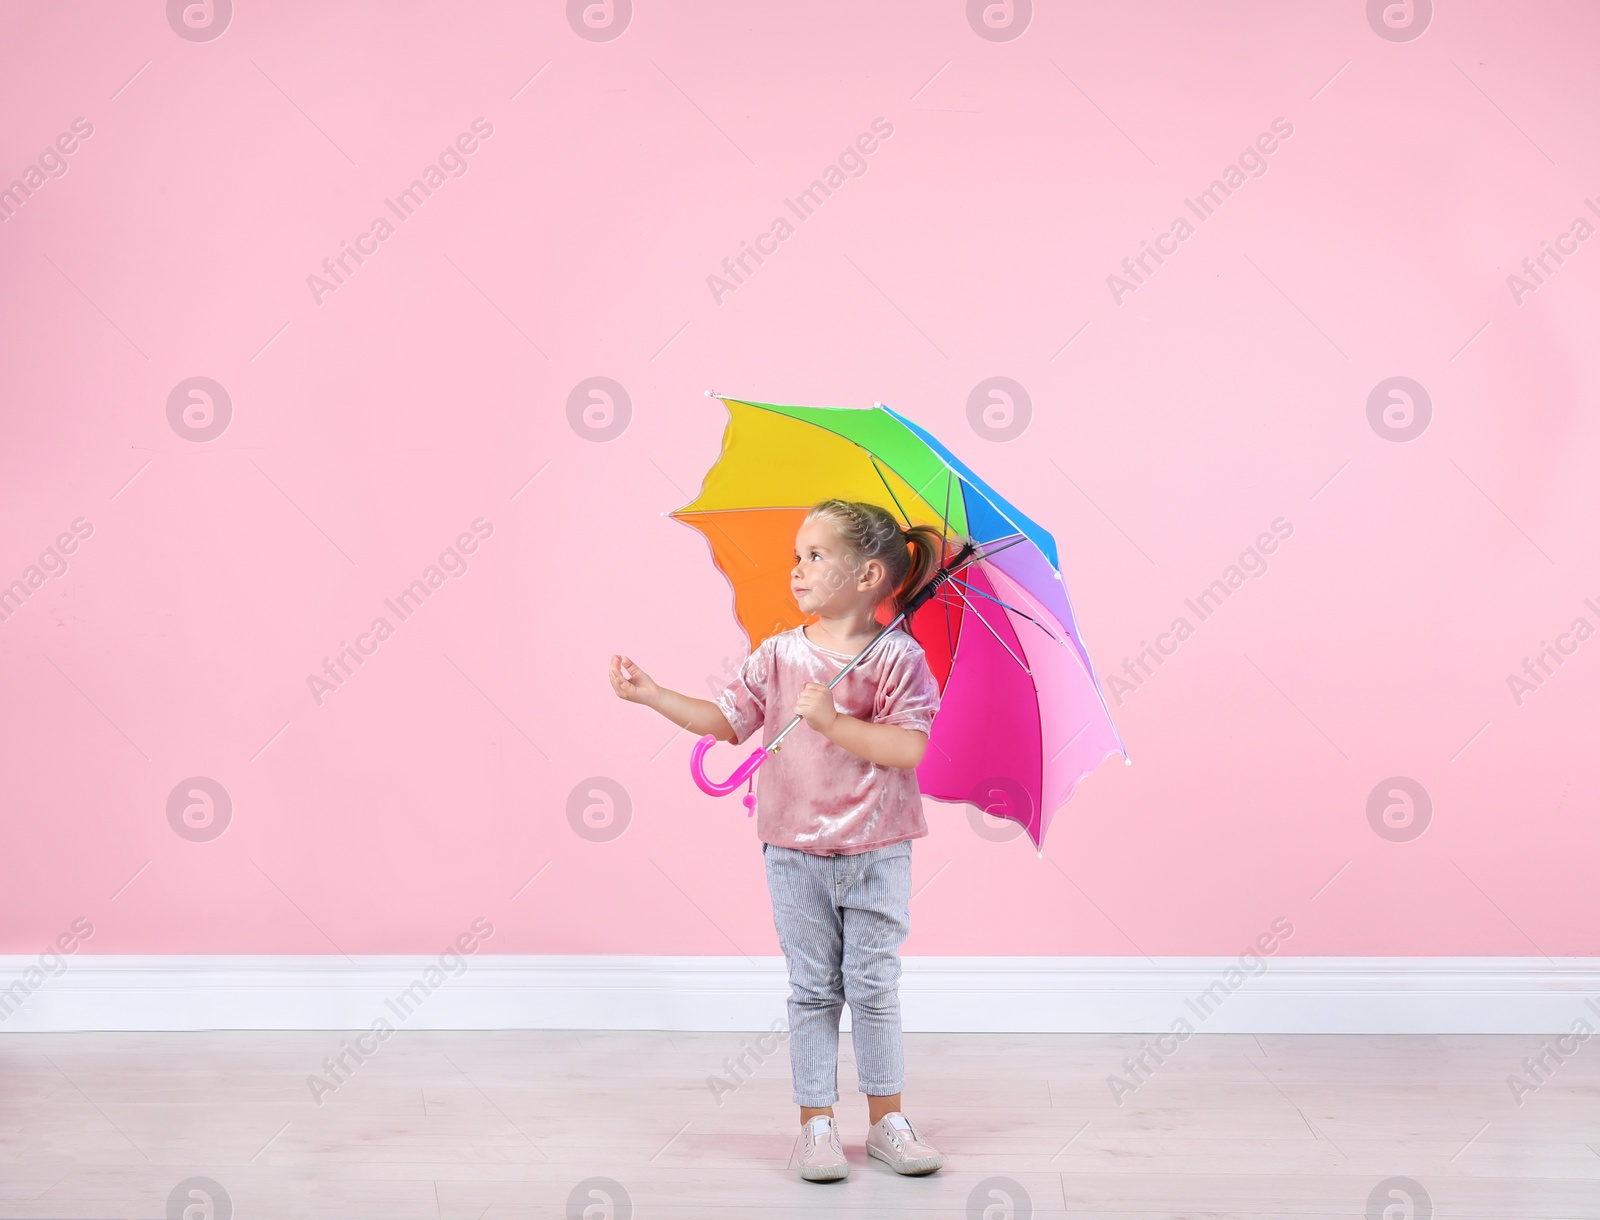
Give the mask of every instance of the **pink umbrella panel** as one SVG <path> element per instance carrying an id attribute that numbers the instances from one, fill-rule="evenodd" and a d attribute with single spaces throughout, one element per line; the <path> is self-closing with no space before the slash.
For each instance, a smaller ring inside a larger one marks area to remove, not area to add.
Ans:
<path id="1" fill-rule="evenodd" d="M 911 630 L 933 661 L 950 657 L 943 683 L 941 702 L 918 773 L 919 789 L 933 799 L 966 802 L 1022 825 L 1038 850 L 1057 810 L 1071 798 L 1079 783 L 1109 756 L 1125 752 L 1078 642 L 1062 621 L 1065 596 L 1054 569 L 1030 542 L 998 543 L 982 548 L 989 556 L 962 570 L 911 620 Z"/>

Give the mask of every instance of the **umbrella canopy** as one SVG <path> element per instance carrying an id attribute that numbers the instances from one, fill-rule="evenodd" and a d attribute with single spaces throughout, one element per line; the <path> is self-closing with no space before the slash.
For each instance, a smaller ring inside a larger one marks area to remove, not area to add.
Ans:
<path id="1" fill-rule="evenodd" d="M 919 789 L 934 799 L 969 803 L 1022 824 L 1038 849 L 1055 812 L 1084 778 L 1112 753 L 1125 753 L 1089 660 L 1066 591 L 1054 537 L 993 490 L 925 429 L 882 404 L 866 409 L 777 405 L 722 398 L 730 413 L 720 457 L 707 473 L 699 497 L 670 515 L 702 532 L 733 591 L 734 611 L 754 651 L 766 637 L 809 621 L 789 592 L 794 537 L 811 505 L 830 498 L 872 502 L 907 524 L 924 524 L 973 540 L 980 557 L 953 576 L 909 621 L 941 689 L 941 703 L 918 774 Z"/>

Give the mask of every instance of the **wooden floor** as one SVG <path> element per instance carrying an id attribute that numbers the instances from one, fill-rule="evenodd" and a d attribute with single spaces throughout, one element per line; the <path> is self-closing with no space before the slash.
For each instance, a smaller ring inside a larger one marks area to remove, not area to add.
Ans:
<path id="1" fill-rule="evenodd" d="M 901 1178 L 861 1149 L 866 1123 L 847 1035 L 842 1039 L 839 1113 L 852 1173 L 843 1183 L 805 1184 L 793 1171 L 799 1113 L 791 1104 L 786 1042 L 719 1097 L 707 1082 L 756 1035 L 547 1032 L 397 1033 L 320 1099 L 307 1084 L 352 1033 L 274 1033 L 0 1035 L 0 1218 L 166 1217 L 175 1187 L 197 1176 L 221 1185 L 238 1220 L 302 1217 L 453 1220 L 586 1216 L 591 1220 L 836 1216 L 966 1217 L 1009 1220 L 1037 1217 L 1383 1216 L 1412 1220 L 1453 1217 L 1600 1217 L 1600 1037 L 1581 1044 L 1519 1105 L 1506 1080 L 1540 1045 L 1540 1037 L 1193 1036 L 1118 1104 L 1107 1081 L 1142 1038 L 1092 1035 L 907 1035 L 906 1111 L 947 1156 L 944 1170 L 927 1178 Z M 1421 1185 L 1429 1202 L 1388 1195 L 1369 1213 L 1372 1191 L 1393 1176 Z"/>

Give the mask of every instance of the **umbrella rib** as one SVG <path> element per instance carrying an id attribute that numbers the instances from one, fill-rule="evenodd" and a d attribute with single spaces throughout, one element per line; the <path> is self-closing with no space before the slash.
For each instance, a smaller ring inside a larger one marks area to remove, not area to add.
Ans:
<path id="1" fill-rule="evenodd" d="M 905 520 L 908 527 L 912 524 L 910 517 L 902 506 L 879 466 L 879 460 L 875 454 L 863 447 L 869 458 L 874 469 L 897 508 Z"/>
<path id="2" fill-rule="evenodd" d="M 969 610 L 974 609 L 961 590 L 969 591 L 988 598 L 1005 609 L 1019 614 L 1038 625 L 1047 635 L 1058 643 L 1063 643 L 1041 623 L 1030 615 L 1017 610 L 1001 600 L 988 594 L 965 581 L 959 579 L 952 574 L 949 583 L 953 586 L 957 596 L 961 597 L 964 604 L 968 606 Z M 1040 838 L 1038 842 L 1039 851 L 1042 856 L 1042 841 L 1044 826 L 1044 818 L 1047 811 L 1044 806 L 1044 771 L 1046 763 L 1041 749 L 1039 761 L 1038 788 L 1040 796 L 1039 820 Z M 979 621 L 995 636 L 997 641 L 1030 677 L 1034 676 L 1030 668 L 1020 660 L 982 615 L 978 614 Z M 1066 744 L 1056 751 L 1056 755 L 1052 757 L 1051 762 L 1074 740 L 1088 727 L 1087 722 Z M 1036 703 L 1034 710 L 1038 719 L 1041 741 L 1043 733 L 1043 720 L 1042 707 Z M 1104 695 L 1098 691 L 1098 684 L 1096 680 L 1095 685 L 1100 698 L 1102 709 L 1106 716 L 1108 723 L 1110 723 L 1109 709 L 1105 705 Z M 1026 540 L 1026 536 L 1018 536 L 1015 541 L 1009 542 L 1004 546 L 995 548 L 995 551 L 1003 550 L 1010 546 Z M 988 552 L 978 558 L 984 558 L 987 554 L 996 552 Z M 1113 723 L 1113 734 L 1116 731 Z M 970 561 L 975 563 L 976 559 Z M 1093 679 L 1092 670 L 1090 673 Z"/>
<path id="3" fill-rule="evenodd" d="M 1039 853 L 1042 857 L 1042 842 L 1044 822 L 1044 809 L 1043 805 L 1044 789 L 1044 778 L 1043 774 L 1045 762 L 1043 758 L 1041 749 L 1039 759 L 1038 790 L 1040 797 L 1039 822 L 1040 835 L 1036 843 Z M 981 614 L 977 614 L 978 617 L 996 638 L 997 642 L 1007 651 L 1029 677 L 1033 677 L 1031 669 L 1016 656 L 1005 642 Z M 1039 701 L 1035 699 L 1034 706 L 1034 714 L 1037 719 L 1042 741 L 1043 725 L 1043 718 L 1042 707 Z M 963 582 L 957 582 L 952 579 L 952 583 L 960 586 L 955 590 L 958 596 L 962 597 L 963 602 L 966 602 L 966 598 L 961 592 L 961 588 L 971 588 Z M 1024 829 L 1029 829 L 1025 823 L 1023 823 Z M 972 591 L 982 593 L 974 588 Z M 1030 829 L 1030 838 L 1032 838 L 1032 834 Z M 1037 685 L 1035 682 L 1035 687 L 1037 690 Z"/>
<path id="4" fill-rule="evenodd" d="M 940 461 L 947 476 L 946 498 L 941 518 L 941 561 L 944 557 L 944 552 L 949 542 L 949 509 L 953 484 L 954 470 L 941 457 Z M 944 615 L 947 649 L 953 661 L 955 648 L 954 635 L 951 620 L 949 599 L 944 599 Z M 873 458 L 876 468 L 877 458 L 868 451 Z M 908 526 L 911 521 L 907 515 Z M 923 494 L 919 488 L 918 495 Z M 896 498 L 897 508 L 899 503 Z M 880 471 L 880 479 L 883 477 Z M 977 562 L 974 558 L 971 562 Z"/>
<path id="5" fill-rule="evenodd" d="M 980 560 L 986 560 L 992 555 L 1008 549 L 1013 546 L 1030 541 L 1025 535 L 1019 533 L 1014 535 L 1005 535 L 1001 537 L 1013 539 L 1002 546 L 994 547 L 990 550 L 979 553 L 973 556 L 963 567 L 970 566 Z"/>
<path id="6" fill-rule="evenodd" d="M 767 411 L 772 414 L 783 415 L 787 418 L 794 419 L 798 422 L 803 422 L 824 431 L 861 450 L 873 464 L 875 471 L 881 460 L 875 452 L 866 444 L 855 437 L 834 429 L 816 420 L 797 416 L 787 416 L 785 412 L 772 410 L 775 404 L 764 404 L 748 402 L 744 400 L 737 400 L 748 406 Z M 899 425 L 900 429 L 907 437 L 924 446 L 930 456 L 939 462 L 948 475 L 955 475 L 954 469 L 946 459 L 928 444 L 927 440 L 907 425 L 905 420 L 885 405 L 882 406 L 883 411 Z M 909 526 L 911 523 L 909 516 L 899 502 L 885 480 L 886 487 Z M 1006 514 L 995 508 L 996 514 L 1009 523 L 1015 525 Z M 845 408 L 827 408 L 831 410 L 849 410 Z M 916 493 L 919 497 L 923 494 L 919 488 Z M 948 481 L 947 483 L 947 512 L 948 510 Z M 879 472 L 880 481 L 884 476 Z M 904 480 L 907 476 L 900 475 Z M 948 531 L 948 521 L 945 527 Z"/>
<path id="7" fill-rule="evenodd" d="M 1003 546 L 996 547 L 989 551 L 974 554 L 959 567 L 950 569 L 949 580 L 955 582 L 955 573 L 975 564 L 980 560 L 987 558 L 989 554 L 997 553 L 1028 540 L 1025 535 L 1019 534 L 1012 536 L 1006 536 L 1014 539 Z M 953 669 L 956 648 L 951 621 L 951 603 L 949 599 L 943 599 L 943 604 L 947 638 L 947 645 Z M 951 469 L 947 465 L 947 470 Z"/>
<path id="8" fill-rule="evenodd" d="M 910 421 L 896 412 L 885 404 L 880 404 L 885 412 L 895 419 L 908 434 L 925 445 L 934 456 L 949 470 L 953 470 L 949 460 L 937 451 L 928 441 L 931 434 L 926 437 L 910 426 Z M 988 503 L 995 513 L 1008 523 L 1016 527 L 1016 522 L 986 495 L 974 488 L 974 494 L 978 495 Z M 1007 501 L 1007 507 L 1013 507 Z"/>
<path id="9" fill-rule="evenodd" d="M 967 603 L 968 609 L 994 636 L 996 640 L 1008 653 L 1024 672 L 1032 676 L 1031 668 L 1012 651 L 1009 646 L 993 627 L 971 604 Z M 967 602 L 965 598 L 957 589 L 957 595 L 962 597 L 963 602 Z"/>
<path id="10" fill-rule="evenodd" d="M 949 510 L 953 485 L 953 471 L 946 463 L 947 483 L 945 502 L 942 517 L 941 560 L 947 550 L 949 542 Z M 955 648 L 955 640 L 951 618 L 951 601 L 944 599 L 944 618 L 947 641 L 947 650 L 953 664 Z"/>
<path id="11" fill-rule="evenodd" d="M 1048 627 L 1033 616 L 984 591 L 952 577 L 952 582 L 971 592 L 995 602 L 1007 610 L 1034 623 L 1050 638 L 1059 644 L 1065 643 L 1051 631 Z"/>

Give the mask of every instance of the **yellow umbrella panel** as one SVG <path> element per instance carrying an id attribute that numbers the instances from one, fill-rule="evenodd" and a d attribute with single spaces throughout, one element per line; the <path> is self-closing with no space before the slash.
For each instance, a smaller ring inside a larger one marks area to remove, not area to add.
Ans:
<path id="1" fill-rule="evenodd" d="M 701 531 L 711 546 L 714 560 L 733 588 L 736 617 L 747 634 L 751 652 L 768 636 L 808 621 L 788 592 L 795 536 L 808 510 L 829 497 L 878 504 L 901 521 L 945 527 L 944 495 L 951 495 L 948 529 L 958 534 L 965 526 L 959 481 L 926 445 L 880 409 L 776 407 L 724 399 L 731 414 L 720 457 L 707 473 L 698 498 L 669 515 Z M 926 499 L 893 466 L 914 466 L 913 475 L 930 488 Z M 861 442 L 891 450 L 893 465 Z"/>

